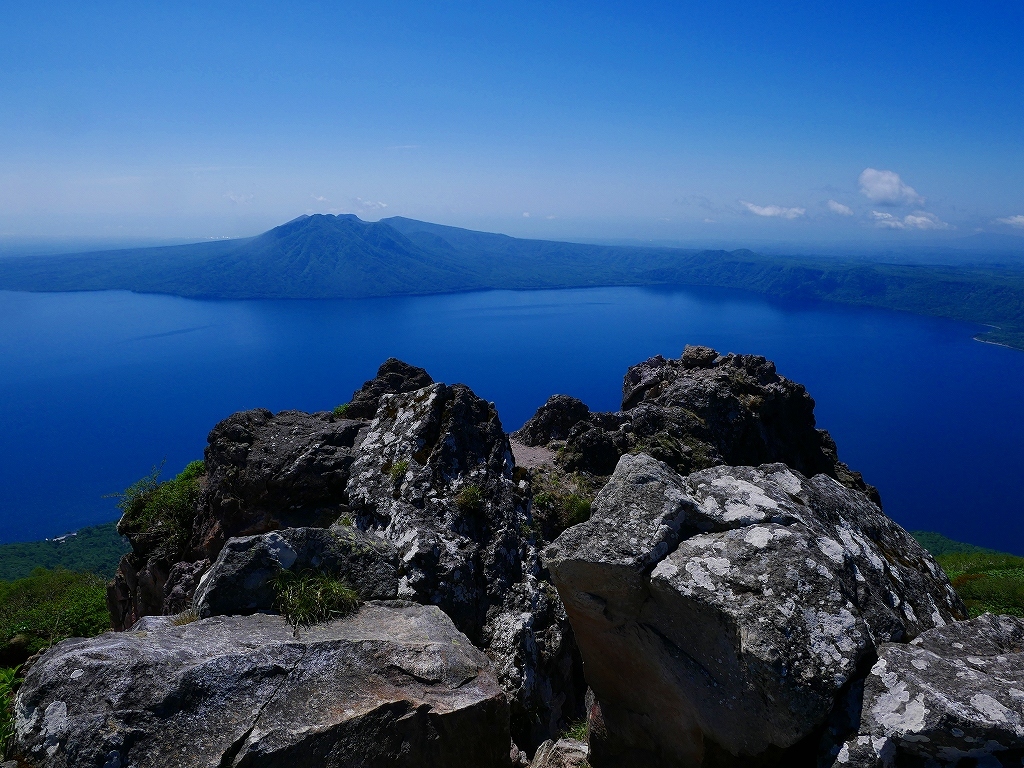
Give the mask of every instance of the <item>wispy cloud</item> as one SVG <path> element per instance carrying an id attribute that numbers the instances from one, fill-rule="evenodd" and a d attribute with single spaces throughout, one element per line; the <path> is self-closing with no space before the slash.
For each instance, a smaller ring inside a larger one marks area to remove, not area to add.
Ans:
<path id="1" fill-rule="evenodd" d="M 251 194 L 241 194 L 233 192 L 225 193 L 224 197 L 236 204 L 242 204 L 251 202 L 255 196 Z"/>
<path id="2" fill-rule="evenodd" d="M 522 215 L 523 218 L 530 218 L 531 215 L 530 212 L 523 212 Z"/>
<path id="3" fill-rule="evenodd" d="M 357 197 L 355 200 L 356 207 L 363 212 L 370 212 L 381 211 L 387 207 L 386 203 L 379 201 L 364 200 L 364 199 Z"/>
<path id="4" fill-rule="evenodd" d="M 888 213 L 877 211 L 871 211 L 877 226 L 892 229 L 910 229 L 931 230 L 948 229 L 949 225 L 930 213 L 919 211 L 901 218 Z"/>
<path id="5" fill-rule="evenodd" d="M 397 145 L 391 146 L 387 149 L 394 150 L 406 150 L 417 149 L 421 145 L 411 144 L 407 144 L 405 145 Z"/>
<path id="6" fill-rule="evenodd" d="M 325 202 L 329 202 L 327 198 L 323 196 L 319 196 L 314 194 L 310 197 L 315 201 L 323 203 Z"/>
<path id="7" fill-rule="evenodd" d="M 848 206 L 831 199 L 828 202 L 828 208 L 834 213 L 845 216 L 852 216 L 855 212 Z"/>
<path id="8" fill-rule="evenodd" d="M 915 205 L 920 206 L 924 204 L 924 198 L 902 180 L 898 174 L 889 170 L 879 170 L 867 167 L 859 176 L 860 191 L 874 203 L 884 205 Z"/>
<path id="9" fill-rule="evenodd" d="M 794 219 L 804 215 L 806 211 L 804 208 L 794 207 L 783 207 L 775 205 L 761 206 L 744 201 L 740 201 L 747 209 L 756 215 L 764 217 L 774 217 L 788 219 Z"/>
<path id="10" fill-rule="evenodd" d="M 1024 215 L 1009 216 L 1011 217 L 1000 218 L 996 220 L 999 223 L 1018 228 L 1024 228 Z"/>

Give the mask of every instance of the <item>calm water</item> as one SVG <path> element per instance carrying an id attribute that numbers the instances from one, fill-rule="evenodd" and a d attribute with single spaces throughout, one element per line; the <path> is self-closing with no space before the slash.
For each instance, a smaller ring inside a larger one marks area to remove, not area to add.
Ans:
<path id="1" fill-rule="evenodd" d="M 936 530 L 961 539 L 1024 554 L 1021 483 L 1024 458 L 1024 353 L 972 341 L 974 326 L 887 312 L 771 301 L 737 291 L 611 288 L 530 292 L 499 292 L 358 301 L 199 301 L 116 292 L 65 294 L 0 294 L 0 541 L 43 538 L 117 517 L 113 499 L 103 497 L 124 487 L 164 460 L 166 475 L 201 457 L 208 429 L 235 410 L 251 408 L 322 410 L 342 402 L 391 355 L 425 367 L 437 381 L 463 382 L 497 405 L 506 429 L 518 428 L 551 393 L 572 393 L 596 409 L 617 409 L 625 368 L 653 354 L 678 355 L 685 343 L 707 344 L 723 351 L 759 353 L 776 360 L 780 373 L 805 384 L 817 401 L 818 425 L 832 431 L 843 459 L 880 488 L 887 512 L 907 528 Z"/>

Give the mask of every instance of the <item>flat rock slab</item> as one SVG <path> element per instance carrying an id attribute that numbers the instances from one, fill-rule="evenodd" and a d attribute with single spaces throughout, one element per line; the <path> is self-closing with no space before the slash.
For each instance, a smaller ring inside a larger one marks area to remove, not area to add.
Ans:
<path id="1" fill-rule="evenodd" d="M 513 439 L 510 444 L 517 466 L 532 469 L 554 466 L 555 451 L 543 446 L 530 446 Z"/>
<path id="2" fill-rule="evenodd" d="M 34 766 L 127 768 L 278 767 L 321 766 L 343 768 L 362 766 L 470 767 L 509 766 L 509 707 L 487 660 L 438 608 L 402 602 L 368 603 L 350 617 L 301 631 L 298 636 L 281 616 L 215 617 L 176 627 L 169 619 L 151 619 L 137 631 L 107 634 L 89 640 L 73 639 L 58 644 L 30 669 L 16 702 L 17 757 Z"/>
<path id="3" fill-rule="evenodd" d="M 976 619 L 931 630 L 907 644 L 884 644 L 879 651 L 879 659 L 865 681 L 859 732 L 835 752 L 833 765 L 854 768 L 888 768 L 905 765 L 951 768 L 956 765 L 989 768 L 1024 765 L 1024 619 L 986 614 Z"/>

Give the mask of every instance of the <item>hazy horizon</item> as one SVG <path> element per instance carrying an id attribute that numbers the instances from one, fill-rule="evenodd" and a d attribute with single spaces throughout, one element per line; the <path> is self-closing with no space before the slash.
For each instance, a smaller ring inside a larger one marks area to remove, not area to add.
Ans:
<path id="1" fill-rule="evenodd" d="M 949 3 L 834 7 L 802 2 L 784 9 L 756 4 L 519 4 L 507 6 L 394 2 L 350 7 L 311 3 L 282 10 L 269 4 L 150 7 L 122 4 L 7 7 L 0 37 L 0 244 L 69 240 L 127 244 L 248 236 L 304 213 L 351 212 L 369 220 L 394 215 L 529 238 L 729 243 L 851 244 L 885 248 L 956 241 L 975 232 L 1024 235 L 1024 153 L 1021 149 L 1024 5 L 965 6 Z"/>

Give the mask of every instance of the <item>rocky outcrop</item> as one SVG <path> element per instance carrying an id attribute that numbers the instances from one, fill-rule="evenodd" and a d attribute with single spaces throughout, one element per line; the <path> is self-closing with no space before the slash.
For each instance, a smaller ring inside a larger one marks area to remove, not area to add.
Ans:
<path id="1" fill-rule="evenodd" d="M 534 745 L 551 736 L 582 711 L 583 681 L 578 655 L 562 605 L 550 584 L 544 583 L 529 523 L 525 487 L 515 480 L 513 454 L 493 404 L 483 401 L 463 385 L 434 384 L 414 392 L 381 396 L 376 417 L 360 446 L 347 491 L 351 510 L 359 527 L 382 536 L 397 545 L 404 565 L 398 592 L 402 597 L 440 606 L 462 631 L 490 655 L 512 704 L 513 735 L 519 745 Z"/>
<path id="2" fill-rule="evenodd" d="M 827 474 L 846 486 L 863 491 L 880 504 L 877 490 L 865 484 L 862 477 L 837 460 L 836 446 L 826 431 L 816 429 L 813 400 L 803 386 L 778 375 L 773 362 L 756 355 L 720 355 L 711 348 L 687 346 L 679 360 L 654 357 L 628 369 L 623 385 L 622 411 L 615 413 L 590 413 L 581 402 L 561 395 L 551 398 L 514 436 L 528 446 L 559 444 L 559 463 L 567 470 L 608 476 L 622 454 L 644 452 L 666 463 L 682 475 L 721 464 L 736 466 L 780 462 L 808 476 Z"/>
<path id="3" fill-rule="evenodd" d="M 858 730 L 847 742 L 832 749 L 829 764 L 837 768 L 893 768 L 907 764 L 947 768 L 969 765 L 994 768 L 1024 764 L 1024 619 L 987 614 L 968 622 L 953 624 L 926 631 L 909 644 L 883 644 L 879 649 L 879 657 L 865 681 L 863 699 L 850 719 Z"/>
<path id="4" fill-rule="evenodd" d="M 750 760 L 783 760 L 788 750 L 801 750 L 817 735 L 844 692 L 873 660 L 880 643 L 909 641 L 923 631 L 964 616 L 966 611 L 931 556 L 863 494 L 846 488 L 827 475 L 806 478 L 782 464 L 747 467 L 718 467 L 682 477 L 663 463 L 643 454 L 624 456 L 596 501 L 590 520 L 563 533 L 545 552 L 545 559 L 568 613 L 585 660 L 587 679 L 599 702 L 590 742 L 593 766 L 654 766 L 743 765 Z"/>
<path id="5" fill-rule="evenodd" d="M 52 649 L 30 669 L 16 700 L 17 757 L 30 766 L 70 768 L 133 766 L 202 768 L 318 765 L 330 768 L 380 767 L 497 768 L 509 765 L 508 705 L 486 657 L 473 647 L 438 608 L 407 603 L 371 603 L 347 618 L 305 630 L 297 637 L 281 616 L 217 617 L 175 627 L 171 619 L 148 619 L 146 628 L 84 640 L 67 640 Z"/>
<path id="6" fill-rule="evenodd" d="M 571 738 L 561 738 L 556 741 L 550 740 L 543 743 L 537 750 L 529 768 L 589 768 L 588 760 L 589 750 L 587 744 Z"/>
<path id="7" fill-rule="evenodd" d="M 345 409 L 345 417 L 353 419 L 372 420 L 376 414 L 380 399 L 383 395 L 412 392 L 433 384 L 433 380 L 423 368 L 413 366 L 395 358 L 389 358 L 380 366 L 374 379 L 366 381 L 360 389 L 355 392 Z"/>
<path id="8" fill-rule="evenodd" d="M 335 525 L 329 529 L 317 528 L 290 528 L 255 536 L 230 539 L 200 583 L 194 597 L 194 607 L 198 616 L 243 615 L 274 609 L 275 595 L 272 581 L 283 572 L 301 573 L 308 571 L 325 573 L 344 579 L 365 600 L 397 598 L 399 563 L 397 549 L 379 537 L 364 533 L 348 525 Z"/>

